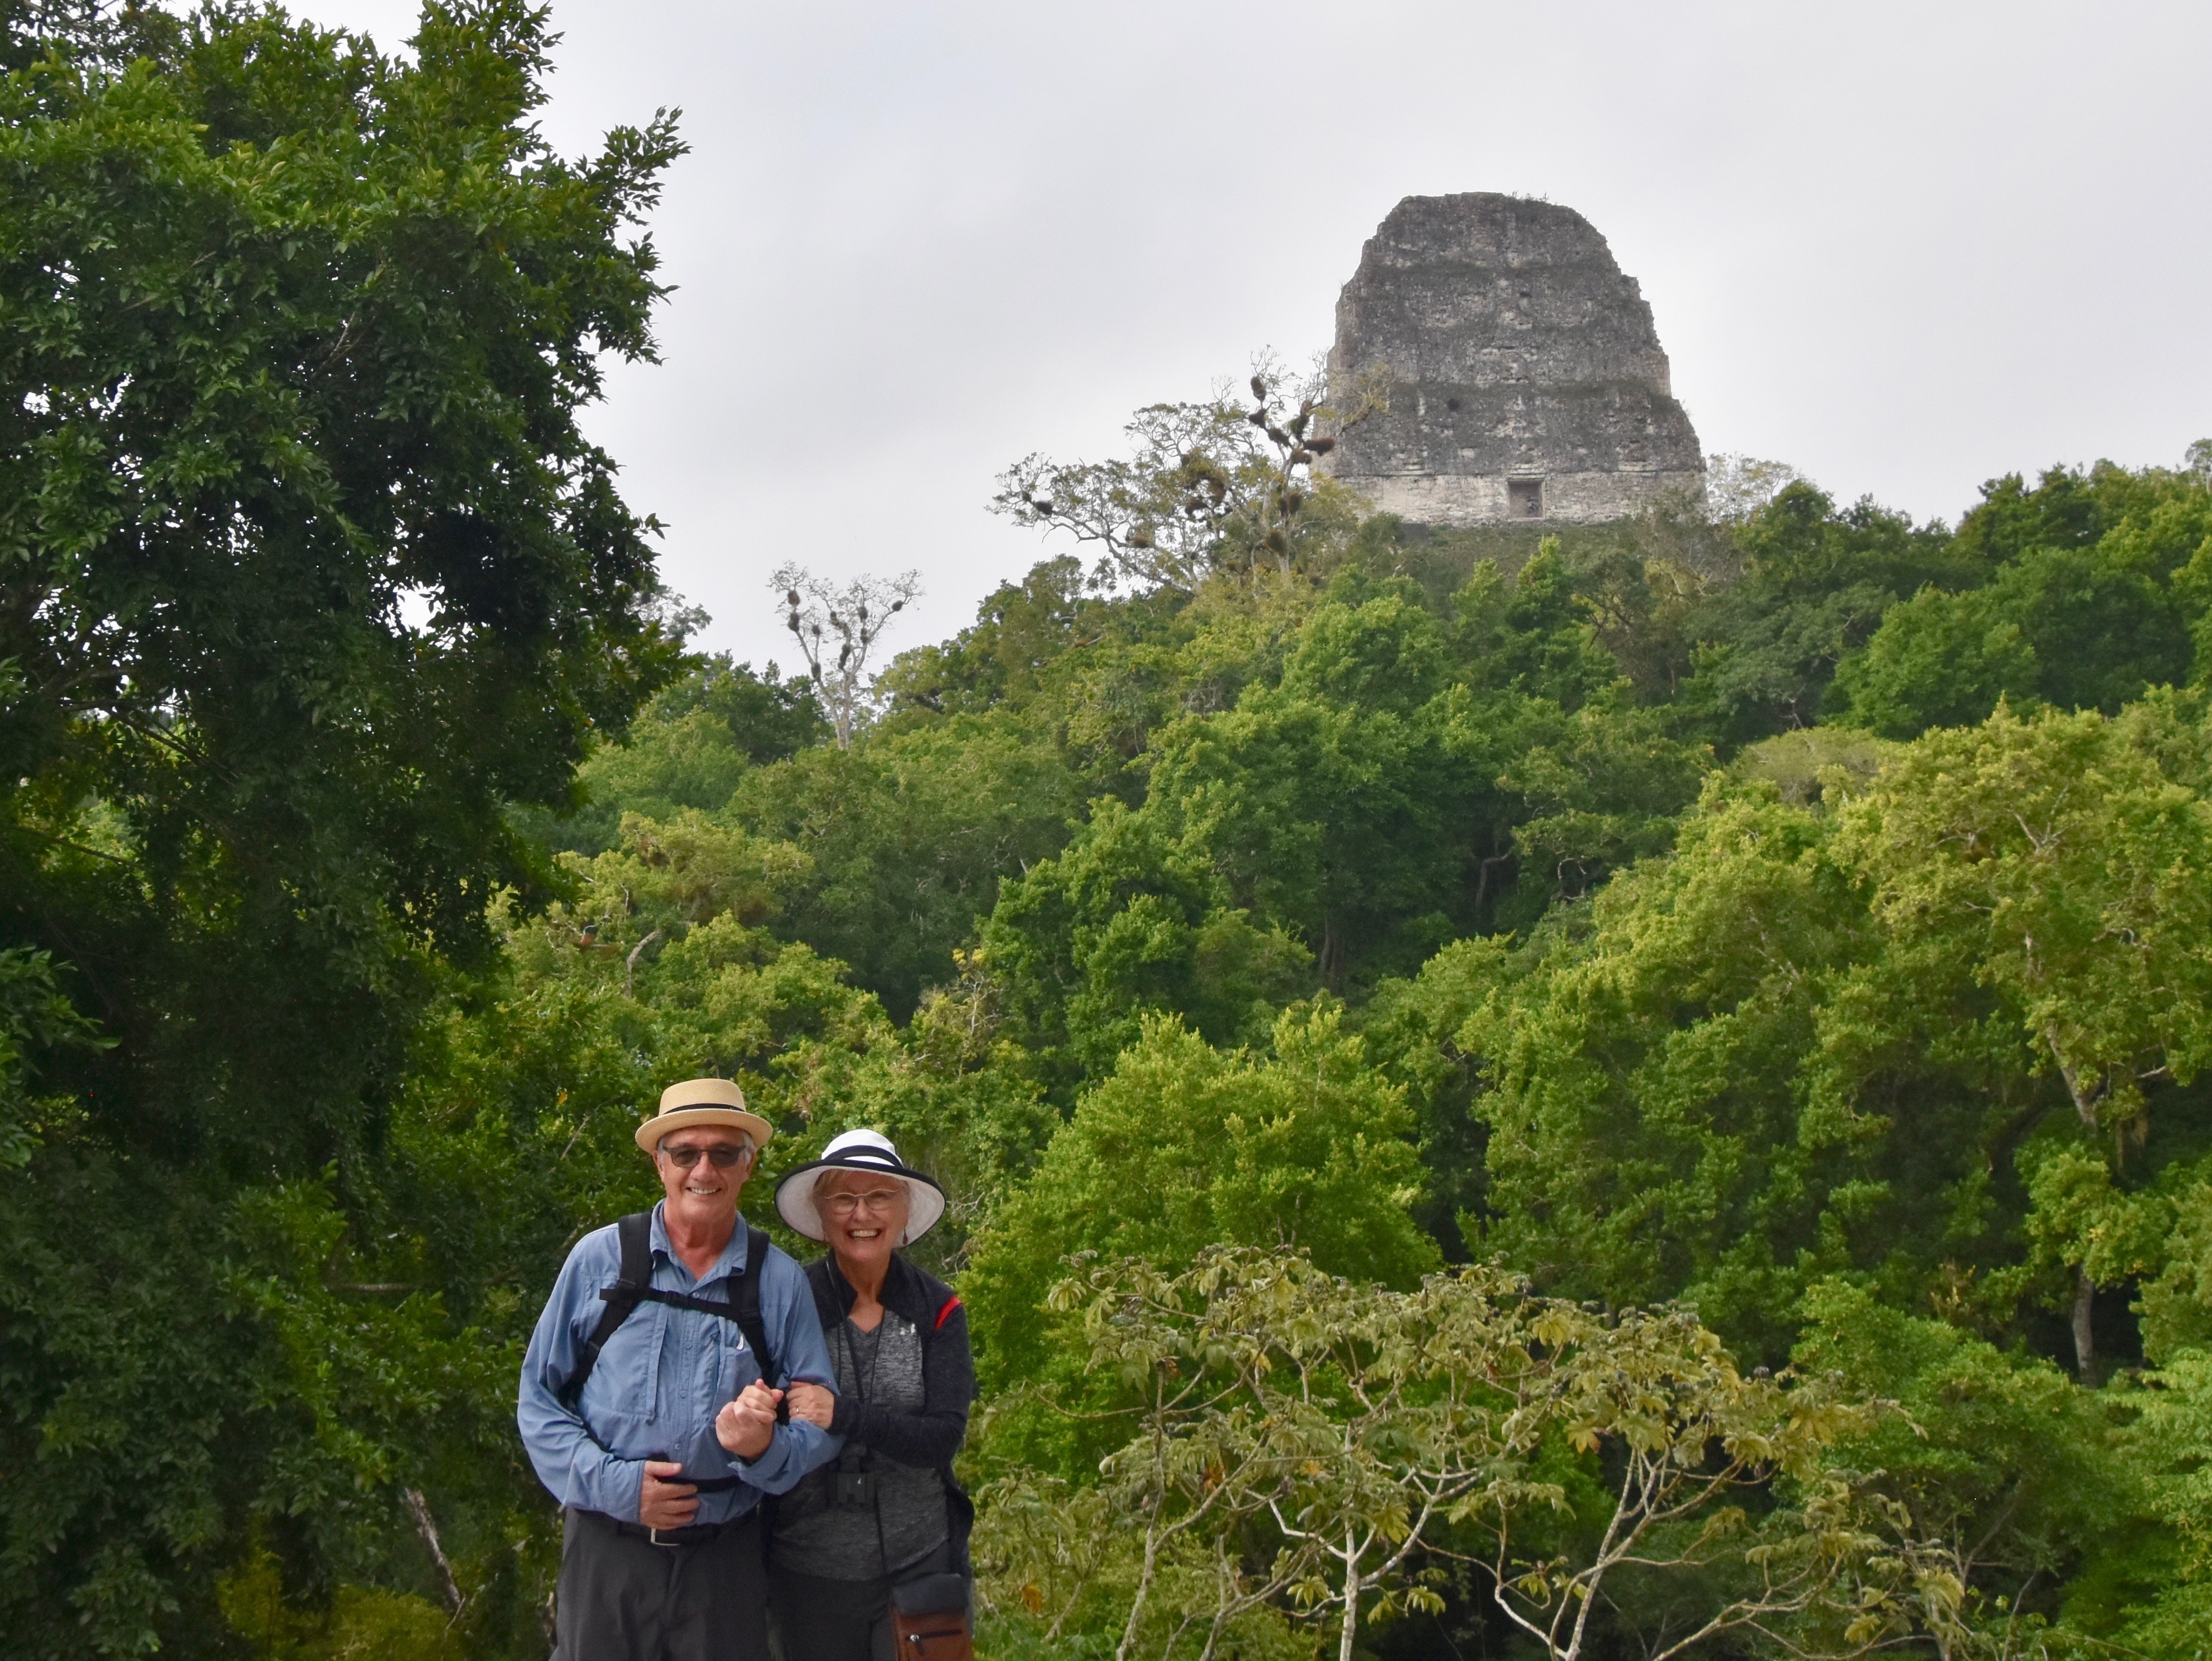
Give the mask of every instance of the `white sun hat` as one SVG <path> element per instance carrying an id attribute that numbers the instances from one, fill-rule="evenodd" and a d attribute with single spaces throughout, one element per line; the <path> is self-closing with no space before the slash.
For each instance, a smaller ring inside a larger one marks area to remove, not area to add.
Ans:
<path id="1" fill-rule="evenodd" d="M 903 1244 L 918 1239 L 942 1217 L 947 1202 L 936 1181 L 903 1165 L 892 1142 L 879 1132 L 864 1129 L 845 1131 L 831 1140 L 818 1159 L 793 1169 L 779 1181 L 775 1192 L 775 1207 L 785 1223 L 805 1237 L 821 1242 L 826 1238 L 814 1202 L 815 1186 L 824 1174 L 842 1169 L 878 1172 L 902 1183 L 909 1197 L 909 1217 Z"/>

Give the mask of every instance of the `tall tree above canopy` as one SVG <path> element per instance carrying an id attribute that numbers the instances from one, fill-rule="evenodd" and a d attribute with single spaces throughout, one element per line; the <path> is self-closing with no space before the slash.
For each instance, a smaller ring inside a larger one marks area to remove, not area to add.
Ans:
<path id="1" fill-rule="evenodd" d="M 503 802 L 566 803 L 575 761 L 594 734 L 617 730 L 676 664 L 647 538 L 576 416 L 599 392 L 603 357 L 651 358 L 656 256 L 636 227 L 678 146 L 665 113 L 577 163 L 549 152 L 533 128 L 550 42 L 544 10 L 515 0 L 427 5 L 409 58 L 245 4 L 214 3 L 187 19 L 87 6 L 9 7 L 0 100 L 0 957 L 34 966 L 76 1013 L 15 1025 L 14 1169 L 0 1175 L 0 1468 L 9 1482 L 0 1617 L 26 1656 L 222 1649 L 212 1588 L 262 1516 L 293 1510 L 303 1585 L 349 1506 L 325 1500 L 301 1416 L 224 1277 L 243 1183 L 291 1182 L 336 1161 L 342 1201 L 359 1194 L 429 963 L 485 952 L 489 897 L 536 883 L 536 859 L 502 819 Z"/>
<path id="2" fill-rule="evenodd" d="M 578 167 L 547 153 L 530 126 L 547 45 L 542 14 L 502 1 L 427 10 L 411 65 L 272 13 L 218 6 L 171 30 L 158 58 L 104 64 L 58 38 L 4 85 L 6 181 L 0 200 L 0 659 L 9 676 L 0 764 L 24 781 L 4 845 L 11 927 L 76 964 L 103 1020 L 127 1025 L 131 1000 L 95 960 L 140 943 L 105 945 L 81 922 L 103 861 L 79 861 L 87 800 L 104 803 L 114 849 L 144 874 L 128 927 L 173 931 L 183 907 L 212 916 L 217 893 L 270 910 L 252 932 L 279 951 L 304 928 L 465 950 L 483 943 L 483 903 L 495 885 L 528 882 L 531 861 L 494 811 L 500 800 L 561 801 L 590 733 L 617 726 L 672 663 L 647 537 L 574 416 L 599 391 L 602 353 L 650 357 L 654 252 L 623 230 L 650 206 L 676 143 L 666 116 Z"/>

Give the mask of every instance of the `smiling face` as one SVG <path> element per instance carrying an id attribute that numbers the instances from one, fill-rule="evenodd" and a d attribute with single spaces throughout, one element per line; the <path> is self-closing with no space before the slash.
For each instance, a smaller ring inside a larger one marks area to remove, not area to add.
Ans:
<path id="1" fill-rule="evenodd" d="M 743 1132 L 710 1123 L 673 1131 L 659 1143 L 655 1154 L 656 1167 L 664 1183 L 667 1221 L 685 1232 L 708 1235 L 733 1228 L 741 1190 L 752 1169 L 754 1156 L 751 1142 Z"/>
<path id="2" fill-rule="evenodd" d="M 811 1196 L 827 1241 L 850 1279 L 858 1269 L 861 1278 L 872 1282 L 904 1237 L 909 1217 L 909 1196 L 904 1182 L 864 1168 L 827 1171 L 817 1180 Z"/>

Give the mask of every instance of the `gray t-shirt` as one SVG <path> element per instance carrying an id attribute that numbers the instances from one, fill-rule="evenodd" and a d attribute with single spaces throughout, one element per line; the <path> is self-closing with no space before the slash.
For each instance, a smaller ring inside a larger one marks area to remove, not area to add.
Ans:
<path id="1" fill-rule="evenodd" d="M 906 1465 L 849 1439 L 839 1460 L 810 1473 L 780 1500 L 771 1559 L 779 1567 L 830 1579 L 867 1580 L 900 1571 L 928 1554 L 948 1538 L 945 1490 L 938 1469 Z M 893 1410 L 919 1411 L 924 1404 L 921 1338 L 915 1324 L 886 1310 L 874 1333 L 860 1331 L 848 1318 L 826 1335 L 841 1393 Z M 839 1466 L 849 1470 L 863 1467 L 873 1474 L 878 1504 L 873 1510 L 839 1507 L 836 1503 L 836 1478 Z"/>

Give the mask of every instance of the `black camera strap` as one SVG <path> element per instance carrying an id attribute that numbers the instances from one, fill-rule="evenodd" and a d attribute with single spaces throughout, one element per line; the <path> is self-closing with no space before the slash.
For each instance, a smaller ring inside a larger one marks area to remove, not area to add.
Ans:
<path id="1" fill-rule="evenodd" d="M 840 1330 L 839 1336 L 850 1365 L 854 1381 L 854 1394 L 857 1404 L 866 1405 L 872 1398 L 873 1386 L 880 1362 L 883 1337 L 883 1322 L 890 1318 L 889 1311 L 885 1309 L 874 1332 L 866 1375 L 862 1375 L 857 1346 L 852 1335 L 854 1330 L 849 1315 Z"/>
<path id="2" fill-rule="evenodd" d="M 838 1335 L 849 1363 L 854 1381 L 854 1395 L 857 1403 L 866 1405 L 870 1398 L 880 1361 L 884 1335 L 883 1324 L 891 1318 L 889 1309 L 883 1310 L 873 1334 L 866 1374 L 863 1378 L 856 1345 L 852 1335 L 856 1329 L 848 1315 Z M 868 1491 L 878 1538 L 881 1574 L 888 1580 L 892 1572 L 882 1521 L 880 1488 L 871 1482 Z"/>

